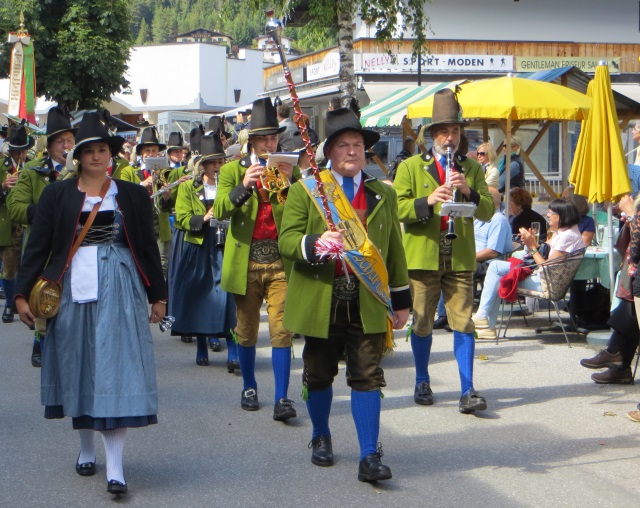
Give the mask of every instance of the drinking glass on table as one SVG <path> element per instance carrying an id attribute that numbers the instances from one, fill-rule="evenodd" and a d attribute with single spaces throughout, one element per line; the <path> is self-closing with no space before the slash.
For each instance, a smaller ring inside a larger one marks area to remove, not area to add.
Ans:
<path id="1" fill-rule="evenodd" d="M 597 232 L 597 237 L 598 247 L 602 247 L 603 246 L 605 231 L 605 225 L 598 225 Z"/>
<path id="2" fill-rule="evenodd" d="M 536 238 L 536 243 L 539 244 L 540 228 L 540 222 L 532 222 L 531 225 L 531 229 Z"/>

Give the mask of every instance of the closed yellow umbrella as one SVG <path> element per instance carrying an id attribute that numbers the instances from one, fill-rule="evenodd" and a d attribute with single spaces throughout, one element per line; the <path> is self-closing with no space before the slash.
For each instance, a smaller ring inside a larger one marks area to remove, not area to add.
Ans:
<path id="1" fill-rule="evenodd" d="M 591 203 L 602 203 L 606 201 L 617 201 L 619 197 L 630 192 L 631 188 L 618 120 L 608 68 L 606 65 L 598 65 L 594 78 L 590 83 L 588 92 L 592 99 L 592 109 L 588 119 L 584 124 L 578 142 L 569 180 L 575 187 L 575 192 L 586 197 Z"/>
<path id="2" fill-rule="evenodd" d="M 590 107 L 590 99 L 581 93 L 563 86 L 545 82 L 508 76 L 466 83 L 460 86 L 458 97 L 464 118 L 527 120 L 583 120 L 587 118 Z M 432 114 L 433 95 L 408 106 L 408 116 L 410 118 L 430 118 Z"/>

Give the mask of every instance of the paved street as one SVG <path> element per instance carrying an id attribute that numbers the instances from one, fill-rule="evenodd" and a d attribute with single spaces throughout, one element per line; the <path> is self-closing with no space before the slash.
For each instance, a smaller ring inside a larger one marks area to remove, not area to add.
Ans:
<path id="1" fill-rule="evenodd" d="M 403 333 L 398 333 L 396 354 L 384 362 L 387 384 L 384 394 L 380 439 L 384 447 L 384 462 L 392 467 L 394 479 L 374 485 L 357 482 L 358 446 L 341 365 L 341 377 L 337 380 L 331 422 L 337 464 L 331 468 L 319 468 L 310 464 L 310 424 L 300 393 L 302 342 L 296 342 L 289 395 L 296 400 L 299 417 L 288 425 L 272 421 L 273 384 L 264 318 L 257 363 L 261 410 L 252 414 L 240 410 L 241 377 L 225 372 L 226 352 L 210 354 L 210 367 L 195 366 L 195 348 L 154 329 L 160 400 L 159 425 L 128 432 L 124 466 L 130 494 L 117 502 L 133 506 L 243 506 L 321 507 L 344 506 L 493 506 L 622 506 L 636 504 L 639 493 L 636 468 L 640 457 L 640 425 L 625 418 L 640 399 L 636 386 L 595 385 L 578 362 L 599 349 L 572 335 L 574 347 L 569 349 L 561 335 L 534 336 L 533 331 L 513 327 L 509 333 L 513 340 L 477 344 L 475 386 L 488 399 L 489 410 L 476 416 L 458 414 L 459 379 L 452 351 L 452 335 L 441 331 L 434 338 L 431 374 L 436 405 L 422 408 L 413 404 L 413 359 Z M 113 506 L 112 498 L 106 491 L 104 452 L 98 439 L 98 474 L 93 477 L 79 477 L 73 468 L 78 454 L 77 433 L 72 431 L 70 420 L 44 421 L 39 403 L 39 370 L 30 366 L 31 335 L 21 323 L 0 325 L 2 349 L 0 375 L 0 505 L 4 507 Z M 531 321 L 535 327 L 547 319 L 542 311 Z M 515 318 L 516 326 L 523 326 L 522 318 Z"/>

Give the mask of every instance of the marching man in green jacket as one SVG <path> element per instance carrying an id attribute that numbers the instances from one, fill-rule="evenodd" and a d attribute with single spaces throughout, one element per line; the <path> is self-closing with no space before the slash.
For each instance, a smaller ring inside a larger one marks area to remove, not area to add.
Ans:
<path id="1" fill-rule="evenodd" d="M 15 310 L 14 305 L 15 279 L 19 266 L 23 232 L 23 225 L 9 220 L 6 202 L 8 195 L 15 185 L 27 157 L 28 149 L 35 145 L 32 137 L 28 136 L 24 125 L 16 125 L 11 131 L 6 142 L 8 149 L 8 153 L 4 158 L 0 158 L 0 259 L 2 259 L 3 283 L 5 294 L 5 307 L 2 317 L 3 323 L 13 323 Z"/>
<path id="2" fill-rule="evenodd" d="M 413 301 L 413 319 L 411 341 L 416 371 L 416 381 L 413 400 L 420 405 L 433 405 L 428 366 L 432 342 L 432 329 L 439 296 L 443 293 L 447 314 L 454 336 L 454 352 L 458 365 L 461 383 L 460 412 L 467 413 L 487 409 L 486 401 L 473 388 L 474 325 L 471 319 L 473 300 L 473 273 L 476 262 L 473 216 L 454 219 L 456 239 L 447 239 L 447 218 L 439 215 L 442 204 L 452 199 L 454 186 L 461 200 L 476 204 L 475 217 L 483 221 L 491 220 L 493 212 L 493 201 L 486 184 L 481 166 L 475 161 L 458 154 L 452 157 L 453 166 L 447 183 L 447 147 L 453 155 L 459 146 L 462 124 L 459 105 L 452 90 L 446 89 L 435 93 L 432 122 L 422 130 L 429 130 L 434 146 L 428 153 L 411 157 L 399 164 L 393 186 L 398 195 L 399 220 L 405 224 L 403 242 L 407 258 Z"/>
<path id="3" fill-rule="evenodd" d="M 25 165 L 14 187 L 7 197 L 8 214 L 11 221 L 26 226 L 25 233 L 25 242 L 34 219 L 38 202 L 45 187 L 56 180 L 65 167 L 68 152 L 72 150 L 75 144 L 74 134 L 78 130 L 71 126 L 70 117 L 67 111 L 57 105 L 48 111 L 46 131 L 47 141 L 47 155 L 33 160 Z M 41 357 L 40 338 L 44 338 L 47 323 L 42 319 L 37 319 L 36 324 L 36 336 L 32 351 L 31 362 L 34 367 L 41 367 Z"/>
<path id="4" fill-rule="evenodd" d="M 382 389 L 386 384 L 380 363 L 384 352 L 390 345 L 392 329 L 401 329 L 408 319 L 411 303 L 406 262 L 397 211 L 396 194 L 392 188 L 362 171 L 366 163 L 365 152 L 379 140 L 379 134 L 362 128 L 355 114 L 346 107 L 327 112 L 327 137 L 324 147 L 325 157 L 331 161 L 331 169 L 321 172 L 332 215 L 332 222 L 341 224 L 335 232 L 328 229 L 315 178 L 311 176 L 292 186 L 287 199 L 279 242 L 283 257 L 294 262 L 290 272 L 283 326 L 305 336 L 303 383 L 308 396 L 307 407 L 312 423 L 312 464 L 329 467 L 334 464 L 329 418 L 333 395 L 332 384 L 338 372 L 338 362 L 345 354 L 347 365 L 347 383 L 351 389 L 351 408 L 360 447 L 359 481 L 388 480 L 392 475 L 389 467 L 381 463 L 382 452 L 378 445 Z M 353 255 L 348 262 L 328 261 L 319 249 L 330 243 L 341 245 Z M 350 244 L 351 238 L 360 238 Z"/>
<path id="5" fill-rule="evenodd" d="M 244 387 L 241 396 L 241 408 L 247 411 L 259 410 L 259 406 L 255 368 L 256 349 L 262 304 L 266 299 L 272 350 L 272 362 L 275 381 L 274 420 L 283 421 L 297 416 L 292 400 L 287 397 L 290 373 L 292 332 L 283 327 L 282 321 L 287 285 L 284 265 L 278 247 L 278 237 L 284 207 L 284 195 L 268 192 L 261 180 L 268 155 L 277 151 L 279 127 L 274 107 L 269 98 L 254 100 L 249 140 L 250 154 L 245 158 L 227 163 L 221 168 L 216 199 L 214 203 L 214 215 L 217 220 L 230 219 L 230 229 L 226 240 L 223 261 L 221 289 L 233 294 L 236 305 L 237 325 L 234 332 L 238 343 L 238 353 Z M 301 175 L 290 163 L 280 162 L 278 166 L 282 184 L 286 178 L 290 182 Z"/>

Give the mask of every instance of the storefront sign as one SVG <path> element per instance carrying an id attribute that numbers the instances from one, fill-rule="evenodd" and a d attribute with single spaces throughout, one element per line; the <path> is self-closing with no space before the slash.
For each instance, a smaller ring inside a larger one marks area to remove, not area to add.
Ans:
<path id="1" fill-rule="evenodd" d="M 338 75 L 340 70 L 340 57 L 338 51 L 332 51 L 326 55 L 321 63 L 309 65 L 306 67 L 307 81 L 330 77 Z"/>
<path id="2" fill-rule="evenodd" d="M 265 90 L 271 90 L 286 87 L 286 81 L 283 74 L 281 70 L 279 73 L 269 76 L 266 80 L 265 86 Z M 291 70 L 292 78 L 295 83 L 300 83 L 304 81 L 304 67 L 298 67 Z"/>
<path id="3" fill-rule="evenodd" d="M 421 56 L 421 72 L 438 71 L 455 72 L 494 71 L 511 71 L 514 67 L 514 57 L 505 55 L 457 55 L 434 54 Z M 417 60 L 412 62 L 411 54 L 395 54 L 395 61 L 392 55 L 384 53 L 365 53 L 360 55 L 354 55 L 355 71 L 360 72 L 382 72 L 386 71 L 417 72 L 418 66 Z"/>
<path id="4" fill-rule="evenodd" d="M 610 74 L 620 74 L 620 58 L 590 57 L 516 57 L 516 71 L 521 72 L 534 72 L 574 66 L 587 73 L 593 73 L 601 60 L 607 61 Z"/>

